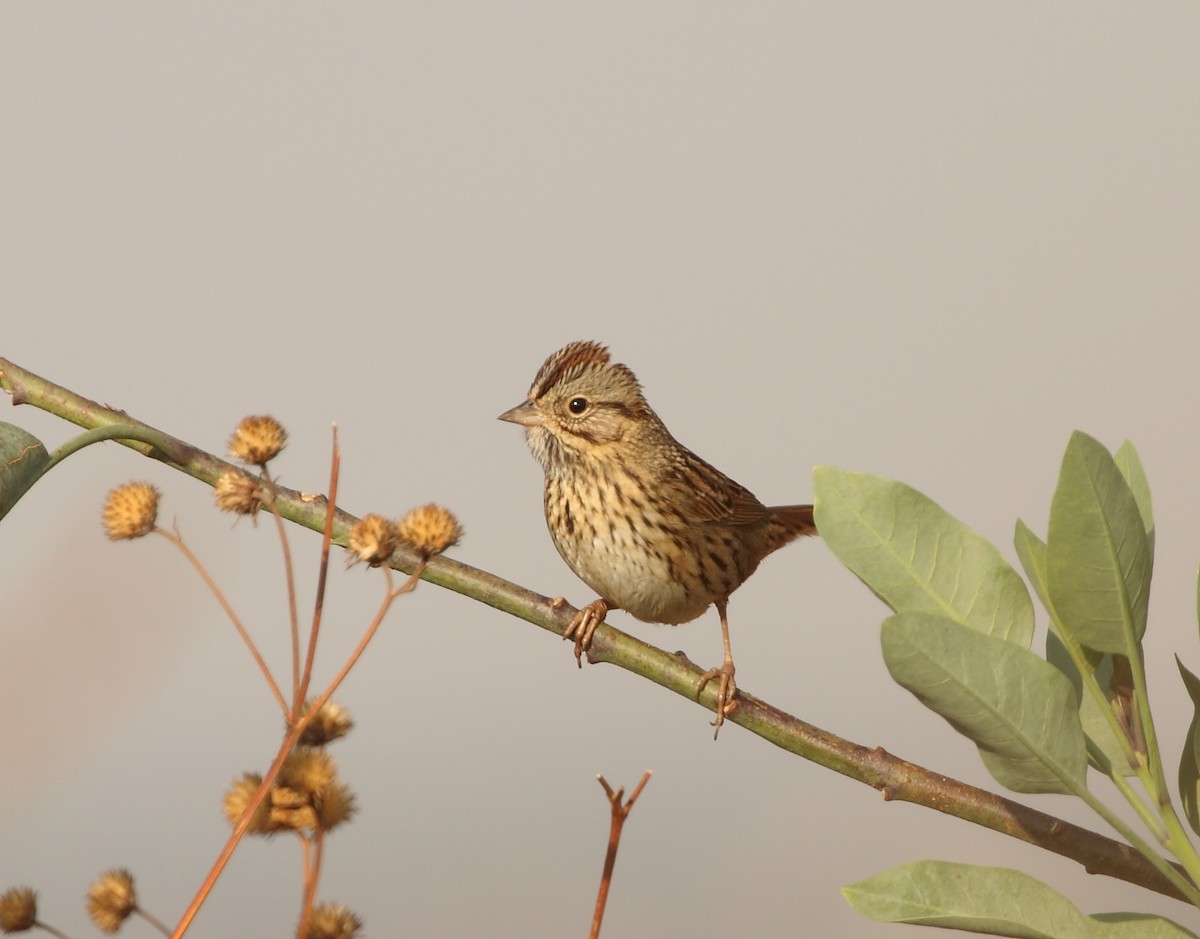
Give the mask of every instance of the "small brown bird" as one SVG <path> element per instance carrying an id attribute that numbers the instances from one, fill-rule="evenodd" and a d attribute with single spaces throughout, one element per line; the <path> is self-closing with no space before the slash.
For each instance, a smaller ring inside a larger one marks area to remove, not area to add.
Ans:
<path id="1" fill-rule="evenodd" d="M 580 610 L 563 635 L 574 640 L 577 661 L 590 646 L 594 631 L 610 610 L 622 609 L 645 623 L 680 624 L 694 619 L 715 603 L 720 617 L 724 643 L 724 664 L 701 675 L 696 691 L 697 699 L 710 680 L 719 679 L 715 725 L 717 731 L 736 705 L 736 688 L 726 612 L 729 595 L 753 573 L 764 557 L 798 537 L 816 533 L 811 504 L 766 508 L 753 494 L 677 442 L 645 400 L 639 382 L 627 365 L 611 363 L 607 347 L 592 341 L 576 341 L 548 357 L 536 376 L 525 401 L 498 418 L 525 426 L 528 445 L 545 472 L 544 504 L 547 524 L 555 546 L 569 567 L 601 597 Z"/>

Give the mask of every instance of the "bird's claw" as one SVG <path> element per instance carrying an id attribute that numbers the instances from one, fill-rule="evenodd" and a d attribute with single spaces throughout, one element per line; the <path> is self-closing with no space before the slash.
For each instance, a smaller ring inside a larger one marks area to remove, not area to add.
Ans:
<path id="1" fill-rule="evenodd" d="M 714 738 L 715 740 L 727 715 L 731 714 L 737 707 L 735 672 L 732 662 L 728 662 L 719 668 L 711 668 L 700 676 L 695 692 L 695 697 L 698 701 L 704 689 L 711 680 L 718 679 L 717 697 L 715 703 L 716 718 L 711 725 L 715 727 Z"/>
<path id="2" fill-rule="evenodd" d="M 574 617 L 563 633 L 563 639 L 574 639 L 574 652 L 578 667 L 582 669 L 582 655 L 590 649 L 593 635 L 598 625 L 603 622 L 609 610 L 608 604 L 603 599 L 598 599 L 577 611 Z"/>

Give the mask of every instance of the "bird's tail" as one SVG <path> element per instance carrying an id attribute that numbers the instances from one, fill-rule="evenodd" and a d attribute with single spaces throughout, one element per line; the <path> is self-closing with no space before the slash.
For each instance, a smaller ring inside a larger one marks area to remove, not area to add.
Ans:
<path id="1" fill-rule="evenodd" d="M 774 551 L 799 537 L 818 534 L 813 515 L 813 505 L 774 506 L 769 508 L 770 518 L 768 533 L 770 541 L 770 551 Z"/>

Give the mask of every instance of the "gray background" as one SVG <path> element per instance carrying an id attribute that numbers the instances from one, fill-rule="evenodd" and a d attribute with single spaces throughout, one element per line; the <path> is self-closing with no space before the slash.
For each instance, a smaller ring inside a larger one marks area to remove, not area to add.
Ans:
<path id="1" fill-rule="evenodd" d="M 1138 445 L 1155 491 L 1159 557 L 1147 647 L 1156 714 L 1172 764 L 1191 713 L 1171 653 L 1196 667 L 1195 572 L 1200 550 L 1196 431 L 1200 202 L 1200 9 L 1193 3 L 362 4 L 6 4 L 0 14 L 0 116 L 4 129 L 0 239 L 0 355 L 216 452 L 244 413 L 274 413 L 293 435 L 276 469 L 288 486 L 325 488 L 331 420 L 342 430 L 344 507 L 395 514 L 432 499 L 454 508 L 468 532 L 454 556 L 551 595 L 592 599 L 555 554 L 541 520 L 540 475 L 517 429 L 493 418 L 520 400 L 543 357 L 572 338 L 602 339 L 641 376 L 650 400 L 677 437 L 772 503 L 807 500 L 813 464 L 834 464 L 906 480 L 996 542 L 1009 558 L 1016 517 L 1042 533 L 1062 449 L 1072 429 Z M 837 888 L 909 859 L 933 857 L 1034 869 L 1088 911 L 1153 907 L 1197 928 L 1197 915 L 1001 837 L 880 796 L 729 727 L 715 745 L 703 710 L 613 668 L 576 669 L 566 646 L 540 630 L 428 585 L 400 604 L 339 696 L 360 724 L 335 753 L 363 814 L 331 838 L 320 894 L 357 909 L 372 936 L 586 935 L 609 819 L 595 773 L 630 787 L 646 767 L 657 771 L 627 827 L 604 936 L 886 936 L 903 931 L 857 919 Z M 176 520 L 282 671 L 287 660 L 281 568 L 271 526 L 236 525 L 212 510 L 207 488 L 109 444 L 58 468 L 4 523 L 0 544 L 1 884 L 39 887 L 44 920 L 85 935 L 82 892 L 104 867 L 130 866 L 147 909 L 173 921 L 227 836 L 219 796 L 239 772 L 264 768 L 281 731 L 272 701 L 213 599 L 166 541 L 107 544 L 97 521 L 105 490 L 132 477 L 164 488 L 163 522 Z M 877 647 L 881 605 L 814 540 L 772 557 L 730 605 L 739 678 L 746 689 L 829 730 L 994 789 L 971 747 L 887 679 Z M 298 851 L 284 838 L 244 844 L 195 927 L 196 935 L 288 935 L 299 906 Z M 328 677 L 363 630 L 382 590 L 379 575 L 337 564 L 318 671 Z M 712 665 L 721 655 L 716 615 L 677 629 L 612 620 L 654 643 Z M 27 407 L 2 414 L 58 445 L 71 429 Z M 307 608 L 318 538 L 292 531 Z M 1092 825 L 1069 799 L 1027 800 Z"/>

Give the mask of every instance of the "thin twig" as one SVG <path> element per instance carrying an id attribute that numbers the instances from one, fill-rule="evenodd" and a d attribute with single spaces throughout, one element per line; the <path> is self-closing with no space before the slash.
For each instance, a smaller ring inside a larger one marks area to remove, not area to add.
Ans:
<path id="1" fill-rule="evenodd" d="M 248 828 L 259 807 L 267 796 L 283 765 L 303 730 L 304 724 L 299 722 L 286 733 L 275 758 L 256 791 L 250 800 L 221 851 L 171 935 L 171 939 L 179 939 L 184 935 L 210 893 Z"/>
<path id="2" fill-rule="evenodd" d="M 365 650 L 381 624 L 393 601 L 401 595 L 411 592 L 419 582 L 424 566 L 423 561 L 416 571 L 398 588 L 391 588 L 391 571 L 385 568 L 384 571 L 388 581 L 389 588 L 372 622 L 368 627 L 355 649 L 326 688 L 313 702 L 304 715 L 305 722 L 311 719 L 329 699 Z"/>
<path id="3" fill-rule="evenodd" d="M 233 831 L 195 896 L 171 935 L 171 939 L 180 939 L 187 930 L 220 876 L 248 828 L 258 808 L 267 796 L 285 761 L 318 709 L 319 705 L 304 715 L 292 714 L 292 719 L 274 761 L 235 826 Z M 325 523 L 318 596 L 311 640 L 314 645 L 323 602 L 323 587 L 328 566 L 329 546 L 334 518 L 334 511 L 338 470 L 340 460 L 335 431 L 329 497 Z M 313 652 L 310 648 L 309 666 L 299 689 L 299 702 L 303 700 Z M 296 706 L 297 713 L 302 707 L 302 703 Z"/>
<path id="4" fill-rule="evenodd" d="M 303 902 L 300 922 L 296 934 L 298 939 L 305 939 L 315 903 L 322 864 L 325 832 L 323 828 L 318 824 L 311 839 L 305 838 L 306 848 L 305 854 L 304 889 Z"/>
<path id="5" fill-rule="evenodd" d="M 300 686 L 300 642 L 298 620 L 298 604 L 294 569 L 287 532 L 277 508 L 275 497 L 276 485 L 265 463 L 262 467 L 262 478 L 271 497 L 270 501 L 272 513 L 280 542 L 286 582 L 286 593 L 288 602 L 292 660 L 292 690 L 293 700 L 291 714 L 296 715 L 302 706 L 303 697 L 298 697 Z"/>
<path id="6" fill-rule="evenodd" d="M 296 933 L 297 939 L 302 939 L 306 936 L 311 915 L 316 889 L 317 869 L 319 865 L 319 860 L 314 861 L 315 848 L 314 839 L 302 832 L 298 832 L 301 846 L 302 860 L 303 894 L 301 914 Z"/>
<path id="7" fill-rule="evenodd" d="M 308 694 L 323 611 L 328 572 L 328 563 L 336 513 L 336 502 L 340 470 L 340 450 L 336 423 L 332 430 L 332 448 L 329 487 L 324 523 L 322 527 L 322 548 L 319 566 L 318 581 L 312 622 L 308 639 L 308 645 L 303 672 L 296 690 L 296 709 L 298 714 Z"/>
<path id="8" fill-rule="evenodd" d="M 606 855 L 590 932 L 590 939 L 598 939 L 610 887 L 623 825 L 634 803 L 650 779 L 652 772 L 647 770 L 634 790 L 627 802 L 622 803 L 624 787 L 614 792 L 602 774 L 597 776 L 608 797 L 611 808 L 611 816 L 610 831 Z"/>

